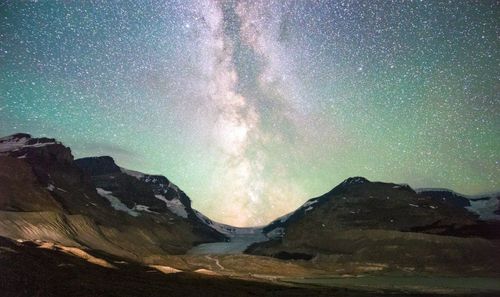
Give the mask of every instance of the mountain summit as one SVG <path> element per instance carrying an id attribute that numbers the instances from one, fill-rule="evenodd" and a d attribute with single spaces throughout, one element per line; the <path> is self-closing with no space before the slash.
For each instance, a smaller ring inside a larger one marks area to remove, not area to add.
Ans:
<path id="1" fill-rule="evenodd" d="M 315 259 L 315 263 L 320 263 L 342 267 L 355 267 L 357 263 L 380 263 L 380 267 L 365 268 L 384 270 L 388 267 L 402 269 L 405 265 L 419 271 L 458 271 L 462 269 L 476 269 L 480 267 L 487 270 L 499 269 L 498 246 L 488 239 L 498 240 L 500 232 L 500 225 L 496 222 L 484 222 L 479 219 L 479 215 L 463 207 L 422 193 L 418 193 L 408 186 L 391 183 L 373 182 L 361 177 L 353 177 L 347 179 L 327 193 L 319 197 L 311 199 L 295 211 L 272 222 L 262 230 L 273 240 L 267 242 L 255 243 L 247 249 L 247 253 L 275 257 L 283 259 Z"/>

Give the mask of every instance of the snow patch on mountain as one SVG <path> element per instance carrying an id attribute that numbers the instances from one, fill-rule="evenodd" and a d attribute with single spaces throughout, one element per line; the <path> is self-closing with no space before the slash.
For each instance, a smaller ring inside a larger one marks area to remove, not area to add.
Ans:
<path id="1" fill-rule="evenodd" d="M 132 209 L 128 208 L 125 204 L 121 202 L 119 198 L 113 196 L 111 191 L 108 191 L 101 188 L 96 188 L 98 194 L 103 197 L 107 199 L 110 203 L 112 207 L 116 210 L 128 213 L 130 215 L 136 217 L 140 215 L 140 212 L 157 213 L 151 210 L 150 211 L 149 206 L 138 204 L 135 205 Z"/>
<path id="2" fill-rule="evenodd" d="M 110 203 L 112 207 L 116 210 L 120 211 L 125 212 L 132 216 L 136 217 L 140 214 L 137 211 L 130 209 L 117 198 L 117 197 L 113 196 L 111 191 L 107 191 L 101 188 L 96 188 L 98 194 L 103 197 L 107 199 Z"/>
<path id="3" fill-rule="evenodd" d="M 261 234 L 263 229 L 259 227 L 255 228 L 240 228 L 216 222 L 197 211 L 193 209 L 188 205 L 183 203 L 182 197 L 183 193 L 176 185 L 163 176 L 144 173 L 120 167 L 121 172 L 133 177 L 148 184 L 152 185 L 155 198 L 162 200 L 170 211 L 180 217 L 187 219 L 193 211 L 196 216 L 200 221 L 216 231 L 230 237 L 243 234 Z M 173 198 L 169 200 L 165 197 Z"/>
<path id="4" fill-rule="evenodd" d="M 312 199 L 308 201 L 301 206 L 301 208 L 306 208 L 311 206 L 315 204 L 320 200 L 317 199 Z"/>
<path id="5" fill-rule="evenodd" d="M 136 211 L 146 212 L 151 213 L 157 214 L 159 213 L 150 210 L 149 207 L 149 206 L 137 204 L 137 205 L 134 206 L 133 210 Z"/>
<path id="6" fill-rule="evenodd" d="M 156 198 L 165 202 L 167 206 L 168 209 L 173 213 L 181 217 L 186 218 L 188 217 L 188 214 L 185 208 L 185 207 L 179 199 L 175 198 L 171 200 L 166 199 L 163 195 L 155 195 Z"/>

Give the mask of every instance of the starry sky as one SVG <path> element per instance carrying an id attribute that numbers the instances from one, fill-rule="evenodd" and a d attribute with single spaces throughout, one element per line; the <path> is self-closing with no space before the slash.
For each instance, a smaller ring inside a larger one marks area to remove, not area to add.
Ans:
<path id="1" fill-rule="evenodd" d="M 294 209 L 310 198 L 323 194 L 349 176 L 363 176 L 372 180 L 408 183 L 413 187 L 446 187 L 467 194 L 500 190 L 500 85 L 499 24 L 500 6 L 497 1 L 270 1 L 173 0 L 169 1 L 28 1 L 0 0 L 0 134 L 5 135 L 20 132 L 57 138 L 72 148 L 75 157 L 110 155 L 123 167 L 167 176 L 191 197 L 194 207 L 216 220 L 240 226 L 264 224 Z"/>

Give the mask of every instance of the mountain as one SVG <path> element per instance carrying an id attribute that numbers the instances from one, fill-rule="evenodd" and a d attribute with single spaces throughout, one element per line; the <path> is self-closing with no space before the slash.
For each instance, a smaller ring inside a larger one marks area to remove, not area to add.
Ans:
<path id="1" fill-rule="evenodd" d="M 117 166 L 112 158 L 108 156 L 94 157 L 83 158 L 75 160 L 75 164 L 85 172 L 91 176 L 92 180 L 96 187 L 98 194 L 109 200 L 114 209 L 136 216 L 143 212 L 174 215 L 180 219 L 184 219 L 190 222 L 194 230 L 198 233 L 212 236 L 218 240 L 225 240 L 224 234 L 230 234 L 231 229 L 222 230 L 214 226 L 215 224 L 205 216 L 191 207 L 191 200 L 186 194 L 164 176 L 147 174 L 123 168 Z"/>
<path id="2" fill-rule="evenodd" d="M 361 263 L 371 263 L 376 265 L 365 269 L 391 269 L 428 272 L 436 271 L 447 272 L 458 272 L 466 267 L 472 270 L 498 271 L 500 251 L 498 241 L 500 228 L 498 223 L 486 224 L 478 219 L 478 215 L 466 210 L 462 204 L 452 203 L 416 192 L 407 185 L 369 181 L 361 177 L 354 177 L 346 180 L 322 196 L 311 199 L 295 211 L 272 222 L 263 229 L 271 241 L 256 243 L 249 247 L 246 252 L 250 254 L 269 256 L 285 259 L 311 259 L 320 265 L 336 265 L 340 267 L 355 266 Z"/>
<path id="3" fill-rule="evenodd" d="M 264 232 L 272 236 L 296 221 L 306 218 L 311 218 L 310 214 L 318 208 L 332 207 L 325 214 L 329 217 L 336 216 L 331 219 L 336 226 L 352 228 L 371 228 L 404 231 L 411 231 L 412 229 L 439 223 L 434 231 L 428 230 L 430 234 L 442 232 L 441 228 L 448 226 L 454 227 L 472 225 L 476 224 L 477 216 L 467 211 L 461 203 L 447 203 L 435 198 L 424 195 L 420 195 L 408 186 L 390 183 L 371 182 L 362 177 L 350 177 L 324 195 L 309 200 L 295 211 L 272 222 L 264 228 Z"/>
<path id="4" fill-rule="evenodd" d="M 417 189 L 416 192 L 422 195 L 429 196 L 434 200 L 439 201 L 460 207 L 462 207 L 478 215 L 481 220 L 500 220 L 500 193 L 494 193 L 478 195 L 473 195 L 475 196 L 461 194 L 448 189 L 424 188 L 426 189 Z"/>
<path id="5" fill-rule="evenodd" d="M 86 158 L 75 161 L 69 148 L 54 139 L 48 138 L 33 138 L 27 134 L 16 134 L 0 139 L 0 235 L 11 238 L 21 238 L 25 240 L 42 240 L 103 251 L 112 255 L 143 262 L 170 254 L 182 254 L 199 243 L 225 240 L 226 236 L 204 222 L 191 207 L 191 200 L 165 177 L 142 174 L 119 168 L 110 157 Z"/>

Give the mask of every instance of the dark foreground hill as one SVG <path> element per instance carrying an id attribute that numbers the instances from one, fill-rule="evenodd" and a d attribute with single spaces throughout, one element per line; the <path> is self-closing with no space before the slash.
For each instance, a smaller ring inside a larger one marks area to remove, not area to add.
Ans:
<path id="1" fill-rule="evenodd" d="M 128 297 L 146 296 L 195 297 L 203 296 L 210 297 L 235 297 L 258 296 L 291 297 L 305 296 L 329 297 L 333 296 L 352 297 L 405 296 L 446 296 L 439 293 L 410 293 L 396 289 L 374 290 L 367 288 L 359 290 L 336 287 L 297 286 L 283 285 L 232 278 L 225 276 L 207 275 L 196 273 L 186 273 L 164 274 L 159 270 L 132 262 L 125 262 L 118 258 L 103 254 L 97 254 L 103 262 L 97 265 L 79 257 L 75 257 L 70 253 L 32 242 L 17 242 L 0 237 L 0 279 L 1 296 L 6 297 L 51 296 L 56 297 L 105 296 Z M 464 294 L 453 294 L 454 297 L 476 296 L 493 297 L 494 293 L 470 293 Z M 111 263 L 112 268 L 106 267 L 105 263 Z"/>

